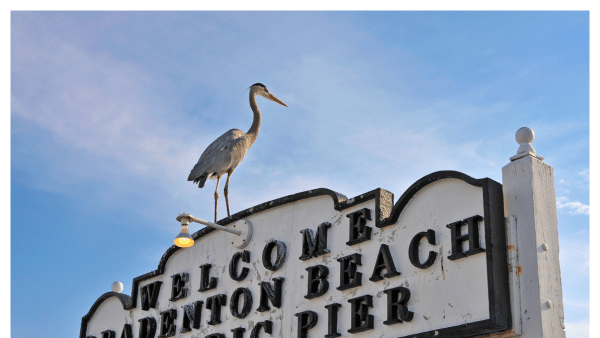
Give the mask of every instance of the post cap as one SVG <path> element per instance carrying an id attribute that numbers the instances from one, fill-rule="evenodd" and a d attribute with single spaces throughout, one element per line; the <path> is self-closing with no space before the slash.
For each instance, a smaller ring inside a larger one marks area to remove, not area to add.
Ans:
<path id="1" fill-rule="evenodd" d="M 528 156 L 532 156 L 541 160 L 545 159 L 542 156 L 536 155 L 535 149 L 533 148 L 531 144 L 535 138 L 534 132 L 531 128 L 525 127 L 521 127 L 523 128 L 518 129 L 515 135 L 516 142 L 520 144 L 519 148 L 516 155 L 509 158 L 512 161 Z"/>

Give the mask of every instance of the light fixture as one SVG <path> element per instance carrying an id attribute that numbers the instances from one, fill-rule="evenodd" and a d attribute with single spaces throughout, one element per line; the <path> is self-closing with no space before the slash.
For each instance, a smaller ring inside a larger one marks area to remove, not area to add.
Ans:
<path id="1" fill-rule="evenodd" d="M 231 244 L 236 248 L 241 249 L 247 246 L 251 240 L 253 231 L 251 223 L 247 220 L 241 220 L 233 224 L 233 228 L 230 228 L 199 219 L 188 213 L 181 213 L 176 217 L 177 221 L 181 223 L 181 231 L 174 241 L 178 247 L 190 247 L 195 243 L 189 233 L 188 226 L 190 222 L 194 222 L 202 224 L 215 229 L 231 233 L 237 235 L 232 239 Z"/>
<path id="2" fill-rule="evenodd" d="M 194 240 L 193 239 L 189 233 L 188 226 L 190 221 L 188 217 L 183 217 L 182 219 L 179 215 L 176 219 L 181 222 L 181 230 L 178 236 L 174 239 L 174 244 L 179 247 L 190 247 L 194 244 Z"/>

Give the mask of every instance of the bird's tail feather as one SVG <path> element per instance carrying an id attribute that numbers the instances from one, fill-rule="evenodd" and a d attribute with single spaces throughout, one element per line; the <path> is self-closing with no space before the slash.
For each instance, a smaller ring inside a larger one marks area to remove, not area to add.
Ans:
<path id="1" fill-rule="evenodd" d="M 208 175 L 203 175 L 194 180 L 194 183 L 198 183 L 198 188 L 203 188 L 208 177 Z"/>

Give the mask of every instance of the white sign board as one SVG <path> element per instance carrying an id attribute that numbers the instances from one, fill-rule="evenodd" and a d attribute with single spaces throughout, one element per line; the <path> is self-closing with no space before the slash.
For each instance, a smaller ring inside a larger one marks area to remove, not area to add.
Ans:
<path id="1" fill-rule="evenodd" d="M 241 250 L 232 247 L 232 234 L 205 228 L 194 234 L 195 244 L 189 248 L 172 247 L 164 254 L 156 270 L 134 279 L 131 296 L 110 292 L 101 296 L 82 320 L 80 338 L 227 337 L 374 337 L 469 337 L 504 331 L 511 329 L 502 186 L 491 179 L 474 179 L 459 172 L 443 171 L 425 176 L 414 184 L 394 203 L 392 193 L 379 188 L 351 199 L 326 189 L 317 189 L 289 196 L 247 209 L 219 222 L 230 227 L 237 221 L 246 220 L 253 225 L 253 236 L 248 246 Z"/>

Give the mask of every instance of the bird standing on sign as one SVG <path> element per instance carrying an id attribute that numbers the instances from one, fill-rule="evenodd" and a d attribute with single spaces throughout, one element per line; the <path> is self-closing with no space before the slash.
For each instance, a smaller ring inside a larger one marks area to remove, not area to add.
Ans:
<path id="1" fill-rule="evenodd" d="M 261 116 L 256 103 L 256 96 L 260 95 L 270 100 L 287 107 L 284 103 L 271 94 L 266 87 L 260 83 L 256 83 L 250 87 L 249 99 L 251 108 L 254 114 L 253 122 L 249 130 L 245 133 L 238 129 L 231 129 L 222 135 L 210 144 L 202 154 L 198 162 L 191 171 L 187 180 L 198 184 L 198 188 L 203 188 L 207 179 L 216 179 L 217 181 L 214 197 L 215 201 L 215 224 L 217 220 L 218 190 L 220 179 L 227 172 L 227 179 L 224 191 L 228 216 L 230 216 L 230 211 L 228 197 L 228 190 L 230 178 L 234 170 L 242 160 L 250 146 L 255 142 L 260 128 Z"/>

